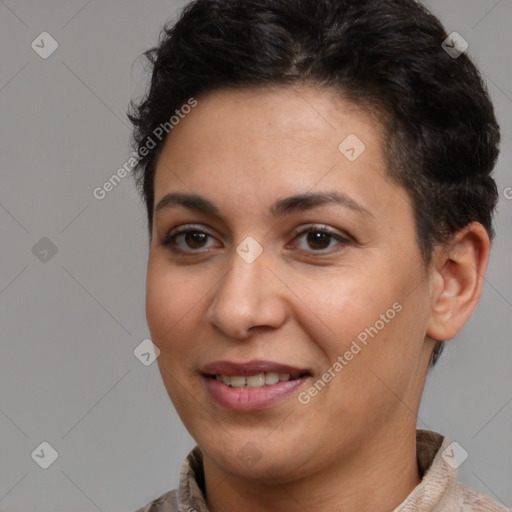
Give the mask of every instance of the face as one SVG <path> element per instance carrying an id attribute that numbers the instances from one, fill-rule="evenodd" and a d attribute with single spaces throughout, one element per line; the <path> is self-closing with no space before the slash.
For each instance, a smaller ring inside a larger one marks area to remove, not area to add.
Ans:
<path id="1" fill-rule="evenodd" d="M 343 461 L 374 456 L 393 444 L 396 433 L 413 428 L 432 346 L 425 342 L 430 286 L 416 241 L 413 212 L 407 192 L 388 178 L 378 120 L 328 90 L 309 87 L 282 87 L 271 90 L 217 91 L 197 98 L 197 105 L 172 130 L 159 157 L 155 178 L 155 210 L 147 277 L 146 315 L 153 342 L 160 350 L 158 363 L 166 389 L 186 428 L 201 447 L 206 459 L 220 471 L 271 482 L 284 482 L 330 468 Z"/>

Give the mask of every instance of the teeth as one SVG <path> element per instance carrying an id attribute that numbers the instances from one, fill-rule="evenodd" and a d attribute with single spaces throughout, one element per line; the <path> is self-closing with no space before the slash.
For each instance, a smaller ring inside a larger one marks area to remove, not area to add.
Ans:
<path id="1" fill-rule="evenodd" d="M 250 376 L 246 378 L 247 387 L 252 388 L 256 388 L 263 387 L 265 384 L 265 375 L 263 374 L 257 374 L 259 375 Z"/>
<path id="2" fill-rule="evenodd" d="M 217 375 L 215 376 L 216 380 L 225 384 L 231 387 L 240 388 L 259 388 L 268 385 L 278 384 L 278 382 L 289 381 L 292 377 L 288 374 L 279 374 L 275 372 L 269 372 L 267 373 L 262 373 L 249 376 L 235 376 Z"/>
<path id="3" fill-rule="evenodd" d="M 279 374 L 277 373 L 270 372 L 265 374 L 265 384 L 267 385 L 271 385 L 275 384 L 280 381 L 279 377 Z"/>
<path id="4" fill-rule="evenodd" d="M 233 387 L 242 388 L 240 387 L 245 387 L 247 383 L 246 381 L 246 377 L 242 376 L 232 376 L 234 377 L 230 377 L 230 385 Z"/>

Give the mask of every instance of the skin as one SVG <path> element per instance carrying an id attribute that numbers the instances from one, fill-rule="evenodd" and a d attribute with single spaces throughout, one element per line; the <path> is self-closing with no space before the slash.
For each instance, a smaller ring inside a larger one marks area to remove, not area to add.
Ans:
<path id="1" fill-rule="evenodd" d="M 175 205 L 155 210 L 148 265 L 146 313 L 152 339 L 161 351 L 158 362 L 166 389 L 182 421 L 203 452 L 207 503 L 211 511 L 390 511 L 400 504 L 420 481 L 415 454 L 416 416 L 435 339 L 448 340 L 458 333 L 478 302 L 489 254 L 489 239 L 482 225 L 474 222 L 455 235 L 449 244 L 435 250 L 431 268 L 425 268 L 416 239 L 413 212 L 407 192 L 388 178 L 378 119 L 330 91 L 309 86 L 279 87 L 271 89 L 221 90 L 198 97 L 198 104 L 170 133 L 159 158 L 155 178 L 155 206 L 168 192 L 197 193 L 218 205 L 219 217 Z M 268 409 L 250 412 L 227 411 L 212 401 L 199 370 L 204 364 L 219 360 L 245 361 L 263 359 L 311 369 L 314 383 L 351 345 L 352 341 L 397 302 L 403 307 L 308 404 L 300 403 L 296 394 Z M 369 212 L 365 214 L 339 204 L 325 204 L 309 210 L 274 218 L 269 212 L 273 202 L 296 193 L 334 191 L 346 194 Z M 174 242 L 185 253 L 176 253 L 162 242 L 173 229 L 192 224 L 204 228 L 210 236 L 204 242 L 180 236 Z M 236 247 L 249 235 L 263 247 L 263 253 L 250 265 L 236 253 Z M 350 242 L 327 237 L 321 244 L 293 230 L 322 224 Z M 337 148 L 350 133 L 365 143 L 365 151 L 352 163 Z M 238 454 L 249 443 L 255 445 L 260 459 L 249 465 Z"/>

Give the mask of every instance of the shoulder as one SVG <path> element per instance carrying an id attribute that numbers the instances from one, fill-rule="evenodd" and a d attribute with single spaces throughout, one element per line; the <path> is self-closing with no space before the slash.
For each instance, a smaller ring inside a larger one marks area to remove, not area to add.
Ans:
<path id="1" fill-rule="evenodd" d="M 509 512 L 509 510 L 503 505 L 484 494 L 476 490 L 470 488 L 460 483 L 457 483 L 457 490 L 460 498 L 461 508 L 460 507 L 461 512 Z"/>
<path id="2" fill-rule="evenodd" d="M 177 490 L 171 490 L 152 501 L 145 506 L 134 512 L 178 512 Z"/>

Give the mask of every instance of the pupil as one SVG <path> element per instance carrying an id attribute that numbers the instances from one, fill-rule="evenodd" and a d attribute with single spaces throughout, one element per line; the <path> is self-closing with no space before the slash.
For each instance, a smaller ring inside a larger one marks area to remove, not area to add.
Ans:
<path id="1" fill-rule="evenodd" d="M 308 242 L 312 248 L 321 249 L 325 248 L 329 245 L 329 241 L 330 235 L 326 233 L 320 232 L 309 232 L 308 235 Z"/>
<path id="2" fill-rule="evenodd" d="M 187 233 L 185 236 L 186 243 L 191 247 L 196 248 L 200 248 L 203 244 L 201 243 L 205 241 L 207 235 L 203 233 L 195 232 L 191 233 Z"/>

